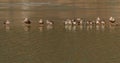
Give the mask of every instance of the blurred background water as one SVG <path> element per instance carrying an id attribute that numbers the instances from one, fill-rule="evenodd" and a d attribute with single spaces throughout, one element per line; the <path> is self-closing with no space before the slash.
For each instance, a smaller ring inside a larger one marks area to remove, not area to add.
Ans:
<path id="1" fill-rule="evenodd" d="M 112 16 L 119 22 L 119 16 L 120 10 L 119 12 L 120 1 L 118 0 L 112 0 L 114 1 L 108 0 L 103 0 L 105 1 L 97 0 L 47 0 L 20 0 L 1 0 L 0 3 L 0 54 L 0 63 L 119 63 L 120 61 L 120 42 L 119 36 L 120 31 L 120 27 L 118 26 L 111 26 L 113 27 L 107 26 L 65 26 L 63 25 L 63 21 L 67 18 L 75 18 L 79 17 L 84 18 L 87 20 L 95 20 L 98 16 L 105 20 L 106 21 L 108 21 L 108 18 Z M 56 23 L 52 26 L 48 26 L 40 27 L 37 22 L 41 18 L 45 20 L 47 19 L 52 20 Z M 22 22 L 25 17 L 26 17 L 30 18 L 32 22 L 31 27 L 27 27 L 23 26 Z M 7 20 L 6 19 L 10 20 L 11 22 L 10 26 L 6 27 L 3 25 L 3 21 Z"/>

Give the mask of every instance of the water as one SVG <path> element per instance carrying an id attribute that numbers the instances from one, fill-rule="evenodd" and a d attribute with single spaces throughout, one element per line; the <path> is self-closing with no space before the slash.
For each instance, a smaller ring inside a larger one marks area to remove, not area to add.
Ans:
<path id="1" fill-rule="evenodd" d="M 65 26 L 63 25 L 63 21 L 67 18 L 72 18 L 81 17 L 86 19 L 87 20 L 94 20 L 99 16 L 106 21 L 107 21 L 110 16 L 112 16 L 116 18 L 118 23 L 119 21 L 119 9 L 117 4 L 111 7 L 110 5 L 101 7 L 99 4 L 99 7 L 96 7 L 96 3 L 94 7 L 88 6 L 87 8 L 74 6 L 45 6 L 23 6 L 19 5 L 15 6 L 1 6 L 0 9 L 0 58 L 0 63 L 119 63 L 120 61 L 120 48 L 119 50 L 120 43 L 119 36 L 120 31 L 120 27 L 118 26 L 107 26 L 109 25 L 103 26 Z M 37 22 L 40 18 L 52 20 L 56 23 L 52 26 L 48 26 L 40 27 Z M 31 27 L 25 27 L 22 23 L 24 17 L 29 17 L 32 21 Z M 7 18 L 11 21 L 11 25 L 7 27 L 4 26 L 3 23 Z"/>

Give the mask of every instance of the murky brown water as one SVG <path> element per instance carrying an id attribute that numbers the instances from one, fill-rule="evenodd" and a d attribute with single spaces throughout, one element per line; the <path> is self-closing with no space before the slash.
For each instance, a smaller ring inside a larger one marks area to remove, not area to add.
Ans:
<path id="1" fill-rule="evenodd" d="M 109 5 L 101 7 L 99 4 L 97 7 L 93 5 L 95 7 L 89 6 L 78 7 L 76 6 L 68 6 L 64 5 L 60 6 L 23 6 L 19 5 L 15 6 L 1 6 L 0 9 L 0 58 L 0 63 L 119 63 L 120 61 L 120 42 L 119 36 L 120 31 L 120 27 L 118 26 L 111 26 L 113 27 L 105 26 L 65 26 L 63 25 L 63 21 L 67 18 L 72 18 L 81 17 L 86 19 L 87 20 L 92 20 L 99 16 L 107 21 L 110 16 L 112 16 L 116 18 L 119 23 L 119 14 L 120 12 L 118 7 L 119 3 L 113 6 L 108 6 L 111 4 L 106 3 Z M 37 22 L 40 18 L 52 20 L 56 23 L 52 26 L 48 26 L 40 27 L 37 23 Z M 22 22 L 24 18 L 25 17 L 29 17 L 32 21 L 31 27 L 30 28 L 23 26 Z M 10 27 L 4 27 L 3 25 L 3 21 L 7 20 L 5 19 L 10 19 L 11 23 Z M 109 0 L 104 0 L 107 1 Z M 87 7 L 89 8 L 84 8 Z"/>

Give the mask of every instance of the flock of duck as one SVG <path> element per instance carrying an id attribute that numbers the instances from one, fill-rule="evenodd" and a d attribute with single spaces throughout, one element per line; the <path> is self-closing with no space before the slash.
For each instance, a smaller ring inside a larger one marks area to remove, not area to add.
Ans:
<path id="1" fill-rule="evenodd" d="M 66 19 L 64 22 L 65 25 L 80 25 L 84 24 L 84 20 L 80 18 L 75 18 L 77 19 Z M 86 21 L 86 24 L 92 25 L 93 24 L 97 24 L 95 25 L 101 24 L 105 25 L 107 23 L 103 20 L 101 20 L 98 16 L 97 19 L 94 21 Z M 46 20 L 46 22 L 45 22 L 41 19 L 37 22 L 41 25 L 44 25 L 45 23 L 49 25 L 53 25 L 55 23 L 52 21 Z M 117 24 L 116 25 L 118 24 L 114 22 L 116 22 L 115 18 L 111 17 L 109 19 L 109 23 L 113 24 Z M 29 18 L 25 18 L 23 22 L 25 24 L 31 24 L 31 20 Z M 5 25 L 9 25 L 10 23 L 9 19 L 8 21 L 7 19 L 4 23 Z"/>
<path id="2" fill-rule="evenodd" d="M 84 21 L 84 20 L 80 18 L 69 20 L 71 19 L 65 19 L 67 20 L 63 23 L 66 25 L 85 25 L 83 24 L 90 25 L 101 25 L 99 24 L 103 25 L 107 24 L 107 22 L 103 20 L 102 21 L 100 17 L 96 17 L 98 18 L 94 21 Z M 111 17 L 109 19 L 109 24 L 113 25 L 117 25 L 115 18 Z"/>
<path id="3" fill-rule="evenodd" d="M 102 21 L 100 17 L 97 17 L 96 20 L 92 21 L 85 21 L 84 19 L 80 18 L 72 19 L 68 19 L 64 20 L 65 29 L 66 28 L 68 28 L 72 26 L 81 25 L 108 25 L 106 24 L 113 25 L 118 25 L 118 24 L 115 19 L 116 18 L 110 17 L 108 22 L 104 21 L 103 19 Z M 40 26 L 41 27 L 45 25 L 47 25 L 51 26 L 55 23 L 53 21 L 47 20 L 43 21 L 45 20 L 41 19 L 38 21 L 38 23 Z M 27 27 L 30 26 L 31 22 L 32 23 L 30 19 L 29 18 L 25 18 L 23 21 L 23 22 Z M 10 21 L 8 20 L 7 19 L 4 23 L 4 25 L 9 26 L 10 25 Z"/>

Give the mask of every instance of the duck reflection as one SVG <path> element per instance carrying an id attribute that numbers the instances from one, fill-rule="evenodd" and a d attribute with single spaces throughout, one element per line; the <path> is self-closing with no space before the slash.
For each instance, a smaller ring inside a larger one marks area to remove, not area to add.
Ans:
<path id="1" fill-rule="evenodd" d="M 72 31 L 76 31 L 77 27 L 75 25 L 72 27 Z"/>
<path id="2" fill-rule="evenodd" d="M 79 29 L 82 30 L 83 30 L 83 25 L 79 25 Z"/>
<path id="3" fill-rule="evenodd" d="M 31 27 L 30 25 L 25 25 L 24 30 L 26 31 L 30 31 Z"/>
<path id="4" fill-rule="evenodd" d="M 116 26 L 112 25 L 109 25 L 109 30 L 110 32 L 114 31 Z"/>
<path id="5" fill-rule="evenodd" d="M 10 26 L 8 25 L 4 25 L 6 31 L 9 31 L 10 30 Z"/>
<path id="6" fill-rule="evenodd" d="M 68 31 L 76 31 L 77 28 L 76 25 L 65 25 L 65 30 Z"/>
<path id="7" fill-rule="evenodd" d="M 91 25 L 89 25 L 89 29 L 92 30 L 93 26 Z"/>
<path id="8" fill-rule="evenodd" d="M 7 32 L 8 31 L 10 30 L 10 22 L 11 21 L 7 20 L 4 22 L 4 26 Z"/>
<path id="9" fill-rule="evenodd" d="M 105 25 L 101 25 L 101 30 L 104 31 L 105 31 Z"/>
<path id="10" fill-rule="evenodd" d="M 96 25 L 96 30 L 99 31 L 100 29 L 100 25 Z"/>
<path id="11" fill-rule="evenodd" d="M 91 25 L 87 25 L 86 28 L 87 32 L 88 31 L 92 30 L 93 26 Z"/>
<path id="12" fill-rule="evenodd" d="M 46 29 L 48 30 L 52 30 L 53 29 L 53 25 L 48 25 L 50 24 L 46 25 Z"/>
<path id="13" fill-rule="evenodd" d="M 70 31 L 72 30 L 72 25 L 65 25 L 65 30 Z"/>
<path id="14" fill-rule="evenodd" d="M 41 24 L 41 26 L 40 24 L 38 28 L 39 30 L 41 33 L 44 29 L 44 25 Z"/>
<path id="15" fill-rule="evenodd" d="M 89 26 L 87 24 L 86 29 L 88 32 L 89 30 Z"/>

